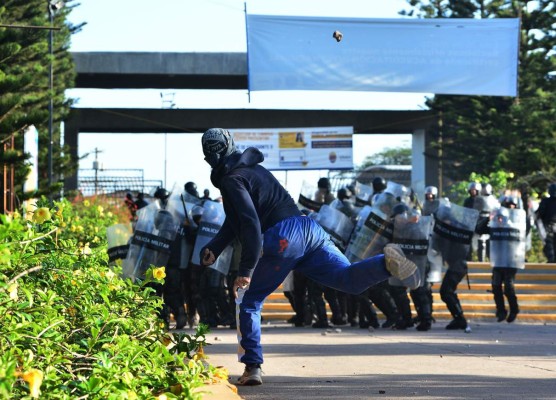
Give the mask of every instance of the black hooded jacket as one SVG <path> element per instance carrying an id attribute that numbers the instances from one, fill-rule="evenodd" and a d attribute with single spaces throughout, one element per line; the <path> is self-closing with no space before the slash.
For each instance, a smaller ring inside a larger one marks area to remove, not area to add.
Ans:
<path id="1" fill-rule="evenodd" d="M 227 157 L 224 162 L 212 171 L 211 178 L 213 185 L 221 190 L 226 218 L 222 227 L 214 239 L 206 246 L 217 256 L 229 245 L 234 237 L 238 237 L 242 244 L 242 252 L 238 275 L 244 277 L 250 277 L 260 257 L 262 248 L 262 233 L 285 218 L 302 214 L 289 194 L 269 171 L 258 164 L 264 160 L 263 154 L 257 148 L 248 148 L 243 153 L 237 152 Z"/>

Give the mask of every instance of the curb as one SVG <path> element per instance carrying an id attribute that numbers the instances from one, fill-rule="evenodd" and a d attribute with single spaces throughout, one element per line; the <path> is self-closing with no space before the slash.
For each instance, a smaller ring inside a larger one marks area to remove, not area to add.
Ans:
<path id="1" fill-rule="evenodd" d="M 242 400 L 237 391 L 237 387 L 225 381 L 219 381 L 221 382 L 206 385 L 193 391 L 197 394 L 202 394 L 202 400 Z"/>

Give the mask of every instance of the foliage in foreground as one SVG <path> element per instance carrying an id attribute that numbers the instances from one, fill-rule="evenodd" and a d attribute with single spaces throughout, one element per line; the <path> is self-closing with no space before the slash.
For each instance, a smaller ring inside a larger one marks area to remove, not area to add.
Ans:
<path id="1" fill-rule="evenodd" d="M 19 215 L 0 215 L 0 352 L 0 398 L 75 399 L 79 398 L 98 399 L 199 398 L 200 394 L 193 391 L 215 377 L 225 377 L 225 371 L 217 370 L 203 361 L 206 327 L 201 325 L 194 336 L 168 333 L 157 314 L 161 301 L 146 284 L 138 285 L 119 277 L 119 267 L 109 268 L 106 255 L 105 228 L 117 222 L 116 217 L 101 205 L 85 202 L 76 208 L 67 201 L 56 202 L 51 209 L 44 199 L 26 220 Z M 163 277 L 159 270 L 151 276 Z"/>

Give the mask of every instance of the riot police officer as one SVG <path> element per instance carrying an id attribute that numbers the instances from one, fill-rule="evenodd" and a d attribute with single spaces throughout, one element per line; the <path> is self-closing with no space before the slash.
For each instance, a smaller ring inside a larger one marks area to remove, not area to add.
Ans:
<path id="1" fill-rule="evenodd" d="M 373 204 L 376 198 L 380 193 L 384 192 L 387 187 L 387 185 L 386 181 L 383 177 L 377 176 L 372 181 L 373 194 L 372 197 L 371 204 Z"/>
<path id="2" fill-rule="evenodd" d="M 179 221 L 179 225 L 176 223 L 178 227 L 176 235 L 170 246 L 170 253 L 165 271 L 166 275 L 162 289 L 165 306 L 169 308 L 173 314 L 176 322 L 176 329 L 181 329 L 187 324 L 187 317 L 185 309 L 185 305 L 184 294 L 182 290 L 181 273 L 180 269 L 182 241 L 185 240 L 185 231 L 183 225 L 183 221 Z M 161 208 L 166 208 L 170 194 L 165 188 L 158 188 L 153 196 L 160 201 Z"/>
<path id="3" fill-rule="evenodd" d="M 197 189 L 197 185 L 194 182 L 190 181 L 186 183 L 185 182 L 184 188 L 185 192 L 195 197 L 195 198 L 199 198 L 200 197 Z"/>
<path id="4" fill-rule="evenodd" d="M 440 289 L 441 298 L 452 315 L 453 319 L 446 327 L 446 329 L 467 329 L 467 321 L 464 316 L 462 307 L 456 292 L 458 285 L 467 273 L 467 262 L 466 257 L 469 252 L 469 248 L 478 217 L 478 211 L 474 209 L 468 210 L 464 207 L 452 204 L 447 201 L 442 201 L 435 215 L 435 224 L 430 244 L 429 260 L 440 257 L 442 263 L 446 262 L 448 269 L 444 275 Z"/>
<path id="5" fill-rule="evenodd" d="M 556 262 L 556 192 L 556 183 L 550 184 L 548 189 L 549 197 L 542 199 L 537 210 L 537 216 L 542 222 L 546 231 L 546 236 L 543 251 L 549 263 L 553 263 Z"/>
<path id="6" fill-rule="evenodd" d="M 496 315 L 498 322 L 505 320 L 510 323 L 516 319 L 519 309 L 514 283 L 517 270 L 525 268 L 526 212 L 521 209 L 517 209 L 518 200 L 512 196 L 506 196 L 502 203 L 502 207 L 493 212 L 493 216 L 489 223 L 489 231 L 491 236 L 490 259 L 492 269 L 492 290 L 496 307 Z M 504 306 L 504 294 L 508 300 L 509 314 Z"/>

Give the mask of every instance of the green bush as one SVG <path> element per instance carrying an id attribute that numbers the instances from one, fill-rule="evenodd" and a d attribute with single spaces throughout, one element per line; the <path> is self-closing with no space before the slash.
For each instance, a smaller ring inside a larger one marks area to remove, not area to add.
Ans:
<path id="1" fill-rule="evenodd" d="M 202 358 L 207 328 L 201 325 L 194 336 L 167 332 L 165 325 L 158 317 L 161 301 L 148 286 L 149 278 L 141 285 L 120 278 L 120 267 L 108 265 L 105 235 L 106 227 L 118 222 L 114 212 L 100 200 L 73 205 L 65 200 L 56 203 L 51 208 L 45 199 L 39 201 L 35 210 L 24 218 L 20 214 L 0 215 L 0 315 L 0 398 L 37 398 L 52 399 L 105 399 L 200 398 L 194 390 L 214 378 L 226 374 L 207 364 Z M 163 277 L 159 268 L 154 275 Z"/>

